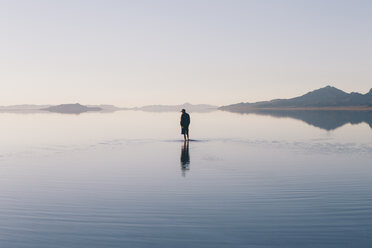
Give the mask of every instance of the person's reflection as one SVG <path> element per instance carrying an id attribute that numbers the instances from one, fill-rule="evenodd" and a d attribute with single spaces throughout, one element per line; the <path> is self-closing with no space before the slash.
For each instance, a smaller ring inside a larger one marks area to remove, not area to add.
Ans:
<path id="1" fill-rule="evenodd" d="M 185 176 L 187 171 L 190 169 L 189 166 L 190 162 L 189 147 L 189 141 L 185 141 L 182 146 L 181 151 L 181 155 L 180 159 L 181 165 L 182 175 Z"/>

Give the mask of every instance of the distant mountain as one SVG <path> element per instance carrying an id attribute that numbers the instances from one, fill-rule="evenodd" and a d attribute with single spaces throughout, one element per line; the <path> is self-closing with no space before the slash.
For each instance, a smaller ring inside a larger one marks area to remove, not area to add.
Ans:
<path id="1" fill-rule="evenodd" d="M 49 107 L 41 109 L 46 111 L 59 113 L 78 114 L 90 111 L 100 111 L 104 109 L 97 107 L 90 107 L 82 105 L 78 103 L 75 104 L 63 104 Z"/>
<path id="2" fill-rule="evenodd" d="M 178 105 L 149 105 L 137 108 L 133 108 L 133 110 L 140 110 L 150 112 L 178 112 L 182 110 L 182 109 L 186 109 L 187 112 L 208 112 L 217 110 L 218 106 L 211 105 L 205 104 L 199 104 L 195 105 L 188 103 L 184 103 L 186 104 Z"/>
<path id="3" fill-rule="evenodd" d="M 0 106 L 0 113 L 10 113 L 27 114 L 31 114 L 41 112 L 40 108 L 46 108 L 52 106 L 50 105 L 37 105 L 27 104 L 24 104 L 20 105 L 16 105 Z"/>
<path id="4" fill-rule="evenodd" d="M 277 99 L 269 101 L 258 102 L 254 103 L 241 103 L 225 106 L 220 107 L 219 109 L 224 110 L 235 112 L 239 112 L 244 111 L 255 109 L 275 109 L 300 108 L 304 109 L 309 108 L 325 108 L 329 107 L 333 108 L 364 107 L 372 107 L 372 88 L 368 93 L 364 94 L 357 93 L 353 92 L 351 93 L 347 93 L 334 87 L 330 86 L 326 86 L 326 87 L 315 90 L 301 96 L 289 99 Z"/>

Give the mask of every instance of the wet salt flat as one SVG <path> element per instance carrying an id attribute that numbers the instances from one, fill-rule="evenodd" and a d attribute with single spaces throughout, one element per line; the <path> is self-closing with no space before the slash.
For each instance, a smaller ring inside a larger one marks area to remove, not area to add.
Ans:
<path id="1" fill-rule="evenodd" d="M 89 113 L 78 115 L 44 114 L 0 114 L 2 124 L 0 146 L 0 201 L 0 247 L 289 247 L 372 247 L 372 130 L 366 122 L 355 124 L 347 123 L 332 129 L 333 125 L 316 125 L 294 118 L 252 114 L 241 114 L 218 111 L 207 113 L 191 113 L 190 142 L 184 145 L 179 128 L 179 113 L 155 113 L 136 111 L 123 111 L 112 113 Z"/>

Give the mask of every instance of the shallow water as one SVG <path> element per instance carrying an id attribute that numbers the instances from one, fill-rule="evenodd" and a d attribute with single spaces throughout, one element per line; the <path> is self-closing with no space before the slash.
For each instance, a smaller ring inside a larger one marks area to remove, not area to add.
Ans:
<path id="1" fill-rule="evenodd" d="M 179 113 L 150 113 L 138 111 L 123 111 L 112 113 L 88 113 L 79 115 L 43 114 L 0 114 L 1 127 L 0 134 L 0 198 L 0 247 L 229 247 L 372 247 L 372 130 L 367 123 L 347 124 L 332 130 L 323 129 L 289 117 L 273 117 L 268 115 L 238 114 L 218 111 L 207 113 L 191 113 L 191 140 L 188 146 L 182 140 L 179 127 Z"/>

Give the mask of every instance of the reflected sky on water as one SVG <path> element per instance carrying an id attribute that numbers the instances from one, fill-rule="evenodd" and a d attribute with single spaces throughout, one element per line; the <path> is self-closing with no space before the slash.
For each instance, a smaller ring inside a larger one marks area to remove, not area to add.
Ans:
<path id="1" fill-rule="evenodd" d="M 220 111 L 208 113 L 191 113 L 190 142 L 184 143 L 179 126 L 179 113 L 152 113 L 137 111 L 124 111 L 106 114 L 90 113 L 80 115 L 38 114 L 0 114 L 1 127 L 0 134 L 0 195 L 2 202 L 0 209 L 0 247 L 235 247 L 370 247 L 372 243 L 372 168 L 370 164 L 372 156 L 372 130 L 366 122 L 347 122 L 335 129 L 318 127 L 312 122 L 290 116 L 274 117 L 270 115 L 228 113 Z"/>

